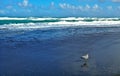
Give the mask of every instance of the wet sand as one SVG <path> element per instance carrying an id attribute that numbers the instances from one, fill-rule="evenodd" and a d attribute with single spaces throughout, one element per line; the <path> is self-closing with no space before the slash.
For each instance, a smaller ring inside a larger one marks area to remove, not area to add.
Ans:
<path id="1" fill-rule="evenodd" d="M 0 76 L 119 76 L 120 74 L 120 34 L 119 32 L 115 32 L 113 33 L 109 32 L 107 33 L 96 33 L 92 34 L 76 35 L 62 38 L 57 40 L 51 39 L 39 41 L 40 40 L 26 41 L 4 40 L 0 40 Z M 90 57 L 87 61 L 82 60 L 80 57 L 87 53 L 88 53 Z"/>

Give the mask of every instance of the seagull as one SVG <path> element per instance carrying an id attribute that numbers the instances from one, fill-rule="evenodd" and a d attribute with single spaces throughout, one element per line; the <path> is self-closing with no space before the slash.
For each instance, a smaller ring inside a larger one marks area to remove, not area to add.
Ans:
<path id="1" fill-rule="evenodd" d="M 87 54 L 80 57 L 83 58 L 81 59 L 88 60 L 89 59 L 89 55 Z"/>

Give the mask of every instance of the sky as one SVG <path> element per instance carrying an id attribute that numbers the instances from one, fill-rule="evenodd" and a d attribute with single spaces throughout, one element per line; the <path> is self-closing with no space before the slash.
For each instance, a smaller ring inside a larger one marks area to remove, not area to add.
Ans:
<path id="1" fill-rule="evenodd" d="M 8 17 L 6 16 L 15 17 L 120 17 L 120 0 L 0 0 L 0 16 L 3 17 Z"/>

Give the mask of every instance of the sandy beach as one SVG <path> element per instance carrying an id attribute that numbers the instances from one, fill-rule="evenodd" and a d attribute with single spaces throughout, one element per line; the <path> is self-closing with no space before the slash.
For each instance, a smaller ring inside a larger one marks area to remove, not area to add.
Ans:
<path id="1" fill-rule="evenodd" d="M 102 32 L 94 33 L 94 32 L 86 34 L 87 33 L 79 33 L 81 29 L 72 29 L 71 31 L 67 30 L 68 31 L 67 33 L 63 31 L 64 29 L 62 31 L 62 36 L 61 33 L 57 31 L 58 32 L 56 35 L 55 31 L 57 30 L 49 30 L 43 31 L 39 30 L 30 32 L 30 31 L 23 34 L 21 31 L 16 33 L 19 33 L 19 35 L 12 32 L 9 36 L 4 34 L 1 38 L 0 41 L 0 76 L 119 76 L 120 74 L 120 54 L 119 56 L 120 50 L 120 32 Z M 80 57 L 87 53 L 88 53 L 90 57 L 87 61 L 81 59 Z M 40 36 L 40 32 L 45 35 L 43 35 L 38 37 L 38 33 Z M 52 38 L 47 38 L 48 34 Z M 116 30 L 120 28 L 118 28 L 113 29 Z M 50 33 L 54 31 L 54 34 Z M 44 38 L 45 39 L 41 40 L 40 39 Z M 16 37 L 19 36 L 19 39 Z M 24 35 L 25 37 L 22 36 Z"/>

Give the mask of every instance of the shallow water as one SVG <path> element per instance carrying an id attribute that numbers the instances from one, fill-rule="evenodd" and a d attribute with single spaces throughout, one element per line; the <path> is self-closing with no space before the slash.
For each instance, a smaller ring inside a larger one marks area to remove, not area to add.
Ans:
<path id="1" fill-rule="evenodd" d="M 7 29 L 0 30 L 0 76 L 115 76 L 120 75 L 120 50 L 119 52 L 120 46 L 120 37 L 119 28 L 95 28 L 91 27 L 93 28 L 71 28 L 59 29 L 39 30 L 5 30 Z M 90 57 L 88 61 L 83 61 L 80 57 L 85 54 L 88 53 Z"/>

